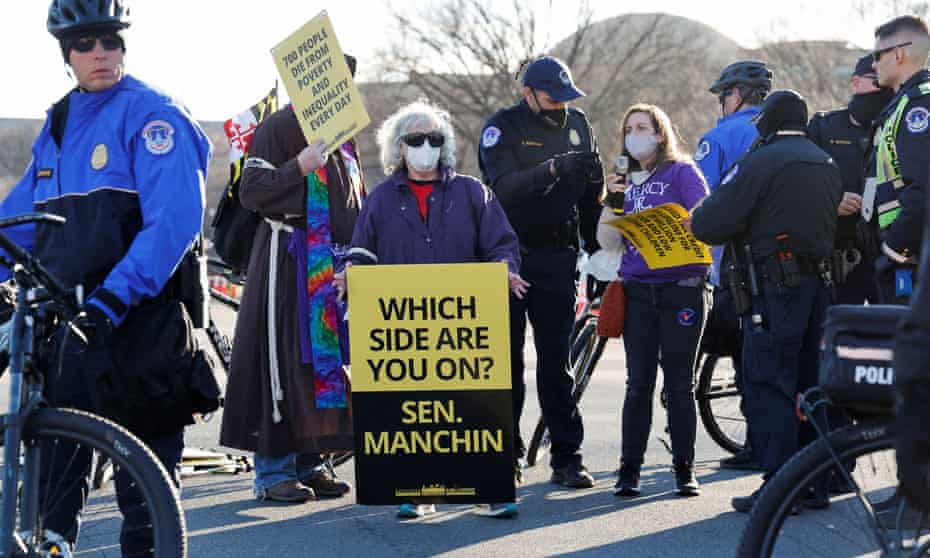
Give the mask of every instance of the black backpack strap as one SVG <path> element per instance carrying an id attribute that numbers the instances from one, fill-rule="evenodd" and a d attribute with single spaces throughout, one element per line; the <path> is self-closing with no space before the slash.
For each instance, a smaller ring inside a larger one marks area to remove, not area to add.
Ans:
<path id="1" fill-rule="evenodd" d="M 51 113 L 50 134 L 60 149 L 69 111 L 70 98 L 70 92 L 53 105 Z"/>

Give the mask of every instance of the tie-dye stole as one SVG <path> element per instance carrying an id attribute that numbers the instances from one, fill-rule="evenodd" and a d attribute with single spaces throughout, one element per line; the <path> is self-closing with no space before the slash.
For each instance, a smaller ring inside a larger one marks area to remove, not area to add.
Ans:
<path id="1" fill-rule="evenodd" d="M 315 401 L 317 408 L 347 408 L 347 393 L 346 378 L 342 368 L 342 355 L 339 342 L 336 304 L 337 292 L 332 284 L 334 271 L 331 247 L 331 230 L 326 165 L 307 175 L 307 287 L 309 298 L 309 331 L 313 356 Z"/>

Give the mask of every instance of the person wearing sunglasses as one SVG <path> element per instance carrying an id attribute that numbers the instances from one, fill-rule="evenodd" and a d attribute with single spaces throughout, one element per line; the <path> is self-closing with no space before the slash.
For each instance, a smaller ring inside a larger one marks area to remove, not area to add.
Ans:
<path id="1" fill-rule="evenodd" d="M 455 134 L 448 113 L 423 100 L 402 107 L 384 122 L 377 134 L 381 163 L 387 178 L 372 190 L 359 216 L 349 252 L 349 263 L 355 265 L 463 263 L 470 262 L 506 262 L 509 267 L 509 290 L 518 298 L 525 296 L 529 284 L 519 276 L 520 258 L 517 238 L 494 194 L 474 177 L 457 174 Z M 416 518 L 435 511 L 435 506 L 412 501 L 401 505 L 397 515 L 401 518 Z M 512 517 L 517 515 L 516 503 L 482 506 L 481 514 L 493 517 Z M 345 295 L 345 273 L 337 275 L 337 288 Z"/>
<path id="2" fill-rule="evenodd" d="M 876 264 L 876 276 L 879 298 L 882 303 L 907 304 L 915 281 L 923 231 L 925 190 L 930 186 L 930 176 L 926 162 L 930 147 L 930 71 L 926 68 L 930 45 L 930 35 L 926 21 L 914 16 L 900 16 L 878 27 L 875 32 L 875 49 L 872 53 L 872 66 L 877 76 L 878 85 L 892 89 L 896 94 L 874 123 L 876 131 L 870 150 L 875 163 L 869 167 L 875 174 L 867 178 L 861 210 L 864 219 L 877 229 L 881 245 Z"/>
<path id="3" fill-rule="evenodd" d="M 899 325 L 894 351 L 895 384 L 899 397 L 894 427 L 900 488 L 893 497 L 875 504 L 877 520 L 887 528 L 918 528 L 922 519 L 920 509 L 930 509 L 930 494 L 926 467 L 930 459 L 930 441 L 923 426 L 928 423 L 928 400 L 930 396 L 930 379 L 927 372 L 928 334 L 926 307 L 926 281 L 920 279 L 927 269 L 926 229 L 927 225 L 925 192 L 930 185 L 930 71 L 926 68 L 930 49 L 930 30 L 926 21 L 916 16 L 901 16 L 884 23 L 875 30 L 875 46 L 872 57 L 878 85 L 894 89 L 895 95 L 876 121 L 872 149 L 874 176 L 867 179 L 862 208 L 862 217 L 878 230 L 881 254 L 876 261 L 876 276 L 880 300 L 885 303 L 910 304 L 911 310 Z M 907 505 L 902 506 L 900 495 L 904 496 Z M 911 299 L 911 286 L 916 288 Z"/>
<path id="4" fill-rule="evenodd" d="M 62 56 L 77 84 L 50 108 L 46 122 L 32 146 L 32 163 L 0 206 L 2 218 L 41 210 L 66 217 L 64 225 L 37 224 L 8 229 L 9 236 L 33 253 L 68 289 L 81 284 L 87 297 L 76 323 L 90 337 L 84 345 L 72 337 L 57 338 L 63 354 L 63 375 L 47 377 L 47 395 L 52 405 L 82 408 L 113 418 L 142 439 L 170 472 L 177 472 L 184 445 L 184 426 L 193 422 L 189 408 L 172 404 L 169 411 L 143 407 L 120 408 L 120 401 L 145 401 L 142 389 L 129 389 L 108 398 L 103 387 L 119 385 L 122 366 L 113 365 L 141 318 L 162 309 L 174 312 L 168 333 L 192 335 L 191 318 L 179 310 L 175 289 L 180 283 L 179 272 L 202 230 L 205 183 L 212 147 L 204 131 L 180 102 L 125 73 L 126 34 L 131 22 L 129 9 L 123 0 L 53 0 L 48 10 L 47 29 L 60 45 Z M 58 534 L 72 547 L 77 538 L 87 488 L 81 473 L 90 471 L 91 455 L 79 466 L 55 454 L 42 457 L 51 483 L 71 488 L 48 510 L 44 510 L 44 530 Z M 143 498 L 125 472 L 115 474 L 117 501 L 124 518 L 120 543 L 124 556 L 149 556 L 153 538 Z M 139 366 L 164 364 L 167 350 L 151 339 L 132 357 Z M 157 372 L 176 378 L 187 373 L 175 364 Z"/>
<path id="5" fill-rule="evenodd" d="M 717 96 L 722 115 L 716 126 L 707 132 L 700 140 L 694 156 L 694 160 L 704 176 L 711 193 L 719 186 L 726 173 L 747 151 L 758 135 L 756 128 L 751 121 L 760 111 L 760 105 L 772 87 L 773 73 L 763 61 L 743 60 L 727 65 L 708 90 Z M 740 365 L 739 320 L 734 311 L 731 297 L 726 285 L 720 281 L 720 268 L 723 252 L 722 246 L 712 246 L 713 263 L 710 272 L 710 281 L 714 287 L 713 304 L 704 335 L 710 339 L 734 339 L 732 360 L 736 374 L 737 382 L 741 382 Z M 721 460 L 721 467 L 737 469 L 755 470 L 761 467 L 748 446 L 742 452 Z M 744 401 L 741 405 L 741 413 L 746 414 Z"/>
<path id="6" fill-rule="evenodd" d="M 523 76 L 522 100 L 487 119 L 479 143 L 479 164 L 486 182 L 497 194 L 518 236 L 523 257 L 522 275 L 534 285 L 524 299 L 511 298 L 511 364 L 514 394 L 515 454 L 519 459 L 525 452 L 518 428 L 525 397 L 524 349 L 527 318 L 532 325 L 537 355 L 537 387 L 542 414 L 551 436 L 551 482 L 573 488 L 591 488 L 595 482 L 582 463 L 581 447 L 584 435 L 582 417 L 572 396 L 573 382 L 567 370 L 575 300 L 575 276 L 579 247 L 591 255 L 597 250 L 596 231 L 601 209 L 598 199 L 604 183 L 603 171 L 593 130 L 584 112 L 568 104 L 585 95 L 575 85 L 569 68 L 558 58 L 543 56 L 528 65 Z"/>

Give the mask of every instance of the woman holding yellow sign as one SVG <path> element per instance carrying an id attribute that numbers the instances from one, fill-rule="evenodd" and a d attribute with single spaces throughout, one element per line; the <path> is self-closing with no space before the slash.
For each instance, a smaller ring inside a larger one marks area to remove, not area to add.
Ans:
<path id="1" fill-rule="evenodd" d="M 682 496 L 699 495 L 699 487 L 693 471 L 696 424 L 696 412 L 693 391 L 692 372 L 709 305 L 705 282 L 708 266 L 704 264 L 691 264 L 655 269 L 649 268 L 644 258 L 629 240 L 624 240 L 626 247 L 620 268 L 626 299 L 624 330 L 626 357 L 628 371 L 627 390 L 622 413 L 622 444 L 620 470 L 614 493 L 620 496 L 637 496 L 641 493 L 639 479 L 652 419 L 653 399 L 660 353 L 668 402 L 668 421 L 671 437 L 677 493 Z M 634 160 L 629 182 L 616 175 L 608 176 L 608 191 L 624 193 L 624 214 L 635 214 L 663 204 L 674 203 L 689 209 L 707 194 L 707 186 L 699 170 L 679 148 L 676 134 L 668 117 L 660 108 L 651 105 L 637 104 L 628 109 L 622 121 L 621 133 L 625 154 Z"/>
<path id="2" fill-rule="evenodd" d="M 484 262 L 507 262 L 510 272 L 510 289 L 521 298 L 529 285 L 518 274 L 520 263 L 518 240 L 499 203 L 488 188 L 472 177 L 455 174 L 455 135 L 447 113 L 427 103 L 415 102 L 400 109 L 383 124 L 377 135 L 383 168 L 388 178 L 373 190 L 359 216 L 349 252 L 349 264 L 418 264 Z M 399 516 L 403 518 L 420 517 L 435 510 L 434 506 L 411 502 L 400 507 Z M 514 517 L 517 513 L 516 503 L 487 506 L 485 514 L 497 517 Z M 336 275 L 336 287 L 344 294 L 346 286 L 344 273 Z"/>

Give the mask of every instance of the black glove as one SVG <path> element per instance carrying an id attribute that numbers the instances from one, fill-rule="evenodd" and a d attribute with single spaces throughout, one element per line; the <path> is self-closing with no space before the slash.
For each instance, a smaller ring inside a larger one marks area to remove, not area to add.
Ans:
<path id="1" fill-rule="evenodd" d="M 579 152 L 572 151 L 556 155 L 552 158 L 557 178 L 568 180 L 577 180 L 590 181 L 593 175 L 600 169 L 601 176 L 603 172 L 598 154 L 591 152 Z"/>
<path id="2" fill-rule="evenodd" d="M 912 381 L 908 386 L 896 411 L 895 428 L 895 441 L 896 457 L 900 485 L 899 490 L 908 502 L 916 507 L 925 511 L 930 511 L 930 438 L 925 427 L 930 423 L 930 381 Z"/>
<path id="3" fill-rule="evenodd" d="M 78 315 L 73 321 L 73 325 L 79 329 L 85 336 L 89 347 L 107 346 L 113 334 L 114 327 L 108 316 L 97 306 L 93 304 L 85 304 Z"/>

